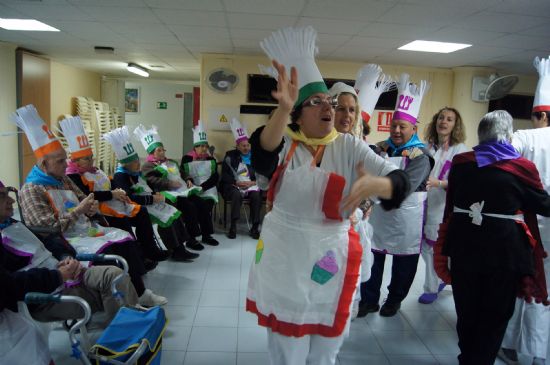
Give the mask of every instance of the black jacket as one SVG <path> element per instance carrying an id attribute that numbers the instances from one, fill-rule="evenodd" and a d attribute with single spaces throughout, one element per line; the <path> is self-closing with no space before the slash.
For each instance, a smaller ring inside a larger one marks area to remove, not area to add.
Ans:
<path id="1" fill-rule="evenodd" d="M 203 191 L 205 191 L 213 187 L 217 186 L 219 178 L 219 175 L 216 169 L 215 172 L 204 182 L 200 185 Z M 182 158 L 180 165 L 180 171 L 182 179 L 186 181 L 190 179 L 190 177 L 185 175 L 185 171 L 184 164 L 187 163 L 194 161 L 192 157 L 188 155 L 184 155 Z M 208 161 L 215 160 L 212 156 L 207 158 Z"/>
<path id="2" fill-rule="evenodd" d="M 128 197 L 134 202 L 141 205 L 152 205 L 154 201 L 153 202 L 153 197 L 151 194 L 147 195 L 141 195 L 135 194 L 131 187 L 138 182 L 138 178 L 127 173 L 119 172 L 115 172 L 112 183 L 112 188 L 119 188 L 125 191 Z"/>
<path id="3" fill-rule="evenodd" d="M 221 174 L 220 185 L 220 190 L 224 191 L 223 190 L 225 185 L 234 185 L 236 182 L 235 176 L 235 172 L 242 161 L 241 154 L 239 150 L 235 149 L 233 150 L 227 151 L 225 156 L 222 162 Z M 251 181 L 256 181 L 255 171 L 252 165 L 247 165 L 250 176 Z"/>

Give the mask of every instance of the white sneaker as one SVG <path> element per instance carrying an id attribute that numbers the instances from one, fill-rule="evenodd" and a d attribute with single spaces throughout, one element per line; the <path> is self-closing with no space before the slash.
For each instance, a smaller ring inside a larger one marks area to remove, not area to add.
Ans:
<path id="1" fill-rule="evenodd" d="M 168 302 L 167 298 L 164 297 L 156 294 L 151 291 L 150 289 L 146 289 L 144 293 L 139 298 L 139 304 L 148 307 L 158 306 L 167 304 Z"/>

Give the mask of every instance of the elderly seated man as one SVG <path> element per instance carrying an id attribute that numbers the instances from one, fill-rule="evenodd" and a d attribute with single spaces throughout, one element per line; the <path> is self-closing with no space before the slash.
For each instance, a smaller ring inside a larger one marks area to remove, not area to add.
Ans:
<path id="1" fill-rule="evenodd" d="M 0 266 L 2 271 L 13 277 L 17 283 L 17 290 L 14 298 L 8 298 L 7 307 L 14 309 L 12 301 L 21 300 L 26 292 L 34 291 L 48 293 L 56 291 L 63 294 L 79 296 L 87 301 L 93 312 L 105 311 L 109 320 L 113 318 L 120 306 L 111 293 L 111 286 L 116 277 L 121 274 L 122 270 L 114 266 L 96 266 L 85 268 L 76 260 L 68 256 L 61 261 L 56 260 L 38 238 L 21 223 L 11 218 L 13 214 L 13 206 L 14 200 L 8 195 L 8 191 L 0 180 L 0 231 L 2 238 L 2 243 L 0 247 Z M 51 321 L 78 318 L 83 315 L 79 305 L 72 303 L 47 303 L 29 307 L 32 316 L 36 319 L 42 321 Z M 136 292 L 128 276 L 123 276 L 117 284 L 117 288 L 123 293 L 127 305 L 135 305 L 138 301 Z"/>
<path id="2" fill-rule="evenodd" d="M 32 226 L 43 226 L 60 229 L 64 239 L 69 241 L 71 248 L 64 242 L 58 242 L 52 252 L 61 261 L 66 255 L 73 256 L 74 252 L 83 253 L 108 253 L 120 255 L 125 258 L 129 266 L 129 274 L 139 298 L 139 303 L 144 306 L 162 305 L 167 303 L 167 299 L 153 293 L 150 289 L 146 289 L 142 277 L 146 272 L 135 241 L 130 233 L 116 228 L 99 226 L 90 219 L 98 213 L 98 203 L 95 199 L 93 193 L 85 196 L 66 174 L 67 162 L 67 155 L 58 141 L 32 105 L 20 108 L 12 115 L 12 119 L 26 134 L 37 159 L 37 163 L 30 172 L 20 192 L 22 213 L 25 221 Z"/>

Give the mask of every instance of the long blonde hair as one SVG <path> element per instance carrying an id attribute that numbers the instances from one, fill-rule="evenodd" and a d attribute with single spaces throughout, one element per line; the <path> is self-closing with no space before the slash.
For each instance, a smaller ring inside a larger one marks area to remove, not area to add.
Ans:
<path id="1" fill-rule="evenodd" d="M 440 114 L 444 111 L 452 111 L 455 115 L 455 124 L 451 133 L 449 141 L 449 145 L 455 145 L 464 142 L 466 137 L 464 124 L 461 116 L 457 109 L 450 107 L 444 107 L 434 114 L 431 121 L 428 125 L 425 130 L 425 141 L 431 144 L 439 145 L 438 135 L 436 127 L 438 118 Z"/>

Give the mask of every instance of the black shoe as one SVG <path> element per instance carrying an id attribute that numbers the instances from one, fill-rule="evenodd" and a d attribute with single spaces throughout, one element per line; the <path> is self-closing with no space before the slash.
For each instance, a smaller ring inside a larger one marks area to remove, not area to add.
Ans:
<path id="1" fill-rule="evenodd" d="M 391 317 L 395 315 L 400 308 L 400 303 L 395 304 L 387 303 L 388 302 L 384 303 L 380 310 L 380 315 L 386 317 Z"/>
<path id="2" fill-rule="evenodd" d="M 172 255 L 172 259 L 176 261 L 191 262 L 200 256 L 199 254 L 190 252 L 191 251 L 187 251 L 183 245 L 177 247 L 174 251 Z"/>
<path id="3" fill-rule="evenodd" d="M 379 304 L 375 303 L 371 304 L 365 303 L 361 303 L 360 301 L 359 305 L 359 309 L 357 317 L 360 318 L 365 317 L 368 313 L 372 313 L 377 312 L 380 308 Z"/>
<path id="4" fill-rule="evenodd" d="M 254 239 L 259 239 L 260 235 L 260 231 L 259 231 L 257 226 L 253 226 L 249 232 L 250 237 L 252 237 Z"/>
<path id="5" fill-rule="evenodd" d="M 197 251 L 200 251 L 204 249 L 204 246 L 199 242 L 195 239 L 194 238 L 187 241 L 186 246 L 189 249 Z"/>
<path id="6" fill-rule="evenodd" d="M 155 251 L 149 255 L 148 256 L 149 259 L 159 262 L 167 260 L 170 256 L 172 254 L 168 251 L 164 250 L 158 250 L 156 251 Z"/>
<path id="7" fill-rule="evenodd" d="M 214 246 L 218 246 L 219 244 L 219 242 L 211 236 L 207 236 L 202 238 L 202 243 L 204 243 L 208 245 Z"/>
<path id="8" fill-rule="evenodd" d="M 227 234 L 227 237 L 230 239 L 235 239 L 236 237 L 236 228 L 235 226 L 231 226 Z"/>
<path id="9" fill-rule="evenodd" d="M 146 272 L 149 272 L 156 268 L 159 262 L 151 260 L 147 258 L 146 257 L 143 261 Z"/>

